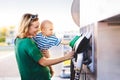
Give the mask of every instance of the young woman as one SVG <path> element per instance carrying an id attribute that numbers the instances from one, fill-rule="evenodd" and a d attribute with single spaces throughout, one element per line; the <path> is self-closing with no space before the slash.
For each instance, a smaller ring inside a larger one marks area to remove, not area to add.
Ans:
<path id="1" fill-rule="evenodd" d="M 51 80 L 51 76 L 50 71 L 48 67 L 48 66 L 52 65 L 57 64 L 64 61 L 72 58 L 74 53 L 73 51 L 72 51 L 67 54 L 66 54 L 62 57 L 57 58 L 53 59 L 48 58 L 44 57 L 35 43 L 32 39 L 32 37 L 36 36 L 37 33 L 39 29 L 39 22 L 38 15 L 34 15 L 29 13 L 27 13 L 23 15 L 19 28 L 18 33 L 15 40 L 15 48 L 16 58 L 19 70 L 21 76 L 21 80 Z"/>

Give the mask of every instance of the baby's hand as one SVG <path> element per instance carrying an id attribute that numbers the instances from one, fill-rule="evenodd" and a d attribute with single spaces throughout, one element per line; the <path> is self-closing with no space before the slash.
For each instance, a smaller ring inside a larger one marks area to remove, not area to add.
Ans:
<path id="1" fill-rule="evenodd" d="M 44 54 L 49 53 L 49 51 L 47 50 L 42 50 L 40 51 Z"/>
<path id="2" fill-rule="evenodd" d="M 49 58 L 50 58 L 49 50 L 43 50 L 41 51 L 44 57 Z"/>

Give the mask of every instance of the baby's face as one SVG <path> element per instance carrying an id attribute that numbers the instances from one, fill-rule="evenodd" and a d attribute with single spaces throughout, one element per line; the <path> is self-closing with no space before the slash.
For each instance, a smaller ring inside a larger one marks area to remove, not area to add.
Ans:
<path id="1" fill-rule="evenodd" d="M 47 24 L 45 28 L 45 32 L 44 30 L 46 36 L 50 36 L 53 35 L 53 25 L 51 24 Z"/>

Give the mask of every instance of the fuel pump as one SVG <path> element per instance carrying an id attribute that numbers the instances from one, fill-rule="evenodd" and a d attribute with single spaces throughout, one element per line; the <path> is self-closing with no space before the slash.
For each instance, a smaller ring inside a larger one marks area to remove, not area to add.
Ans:
<path id="1" fill-rule="evenodd" d="M 87 50 L 92 48 L 91 47 L 89 44 L 90 39 L 92 35 L 92 32 L 88 32 L 79 36 L 76 36 L 70 43 L 70 45 L 75 52 L 74 57 L 71 61 L 71 79 L 69 80 L 79 80 L 80 79 L 80 75 L 83 64 L 88 65 L 91 63 L 91 60 L 87 53 Z"/>
<path id="2" fill-rule="evenodd" d="M 78 36 L 75 37 L 70 43 L 70 45 L 75 52 L 74 57 L 71 61 L 70 71 L 71 75 L 70 76 L 70 80 L 86 80 L 86 76 L 85 78 L 84 79 L 80 79 L 82 75 L 79 75 L 83 72 L 85 76 L 87 75 L 87 76 L 90 74 L 88 74 L 85 72 L 84 72 L 82 68 L 84 68 L 84 64 L 86 68 L 86 65 L 88 70 L 89 68 L 90 73 L 92 73 L 96 72 L 94 66 L 95 65 L 94 60 L 94 38 L 93 31 L 92 27 L 89 27 L 85 28 L 87 27 L 82 28 L 80 25 L 80 0 L 73 0 L 71 7 L 71 15 L 73 19 L 73 20 L 78 27 L 80 27 L 80 34 L 82 31 L 82 34 Z M 96 76 L 95 74 L 94 78 L 94 80 Z M 91 76 L 89 76 L 89 77 L 93 77 Z M 89 43 L 91 42 L 92 44 Z"/>

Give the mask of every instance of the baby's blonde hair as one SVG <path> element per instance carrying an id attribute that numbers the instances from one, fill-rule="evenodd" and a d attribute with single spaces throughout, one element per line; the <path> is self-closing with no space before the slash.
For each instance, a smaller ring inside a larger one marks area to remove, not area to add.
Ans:
<path id="1" fill-rule="evenodd" d="M 41 22 L 40 30 L 42 31 L 42 29 L 45 29 L 48 24 L 52 24 L 53 26 L 53 23 L 49 20 L 45 20 Z"/>

